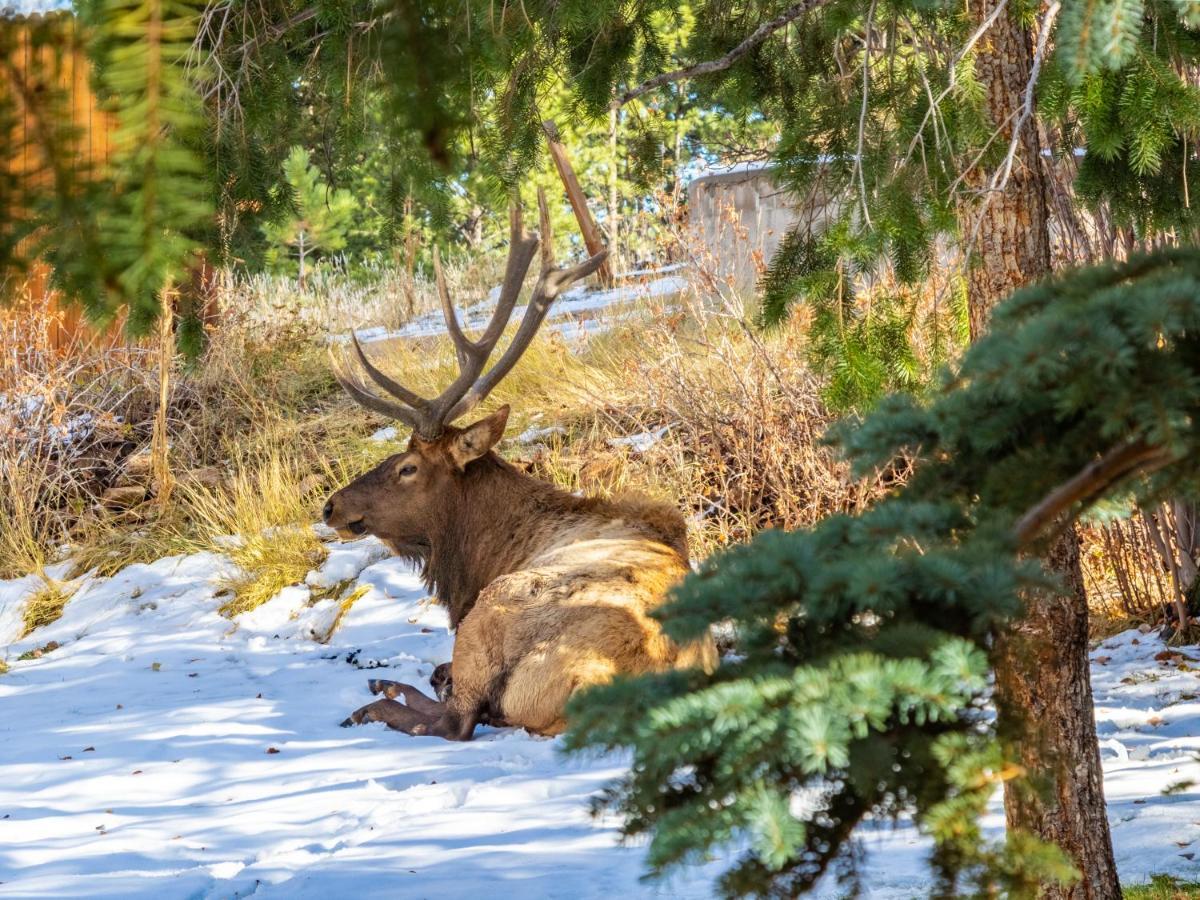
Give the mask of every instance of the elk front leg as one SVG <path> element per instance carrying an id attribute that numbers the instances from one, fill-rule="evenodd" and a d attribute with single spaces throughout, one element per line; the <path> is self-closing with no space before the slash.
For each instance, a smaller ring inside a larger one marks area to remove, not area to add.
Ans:
<path id="1" fill-rule="evenodd" d="M 340 724 L 345 727 L 373 722 L 380 722 L 395 730 L 416 736 L 432 736 L 459 741 L 470 740 L 479 719 L 479 710 L 457 710 L 453 704 L 438 704 L 426 698 L 429 712 L 423 713 L 417 709 L 386 698 L 375 701 L 362 707 Z M 403 689 L 409 686 L 399 685 Z"/>
<path id="2" fill-rule="evenodd" d="M 429 734 L 429 729 L 436 717 L 423 714 L 414 709 L 390 699 L 380 699 L 358 709 L 340 724 L 344 727 L 372 722 L 381 722 L 390 728 L 410 734 L 418 735 Z"/>
<path id="3" fill-rule="evenodd" d="M 406 706 L 426 716 L 440 716 L 444 710 L 444 705 L 429 697 L 418 689 L 408 684 L 378 679 L 369 679 L 368 687 L 372 694 L 380 695 L 393 700 L 399 699 L 404 701 Z"/>

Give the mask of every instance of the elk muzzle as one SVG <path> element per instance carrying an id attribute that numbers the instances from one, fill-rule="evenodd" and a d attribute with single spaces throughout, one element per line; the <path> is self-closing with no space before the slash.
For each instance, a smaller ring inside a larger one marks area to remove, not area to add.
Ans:
<path id="1" fill-rule="evenodd" d="M 367 532 L 367 526 L 363 517 L 347 512 L 345 504 L 340 500 L 340 491 L 330 497 L 323 509 L 323 518 L 326 525 L 334 529 L 343 539 L 347 539 L 361 536 Z"/>

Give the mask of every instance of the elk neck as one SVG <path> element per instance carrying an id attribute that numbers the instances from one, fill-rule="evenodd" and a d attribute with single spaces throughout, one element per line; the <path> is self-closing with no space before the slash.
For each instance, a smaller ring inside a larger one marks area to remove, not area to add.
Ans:
<path id="1" fill-rule="evenodd" d="M 585 501 L 522 472 L 490 452 L 469 464 L 449 498 L 439 532 L 430 534 L 428 552 L 423 561 L 426 586 L 448 607 L 452 628 L 471 610 L 480 591 L 495 579 L 520 569 L 542 548 L 548 532 L 559 530 L 578 517 L 587 516 Z"/>

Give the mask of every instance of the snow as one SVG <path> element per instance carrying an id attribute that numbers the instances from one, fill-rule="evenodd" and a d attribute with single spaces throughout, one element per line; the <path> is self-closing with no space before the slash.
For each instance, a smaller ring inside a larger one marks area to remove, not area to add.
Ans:
<path id="1" fill-rule="evenodd" d="M 227 557 L 206 552 L 127 567 L 110 578 L 85 574 L 59 621 L 19 640 L 11 627 L 0 644 L 10 670 L 0 684 L 0 897 L 266 898 L 521 896 L 570 898 L 711 896 L 714 877 L 730 863 L 726 855 L 661 882 L 643 882 L 644 848 L 616 844 L 616 822 L 589 818 L 587 800 L 622 771 L 625 757 L 566 758 L 558 740 L 484 727 L 469 744 L 406 736 L 375 725 L 342 730 L 338 725 L 349 712 L 371 699 L 365 680 L 374 675 L 424 685 L 436 665 L 450 658 L 453 639 L 443 608 L 430 602 L 416 573 L 372 539 L 330 544 L 329 558 L 309 578 L 233 622 L 219 615 L 221 581 L 235 572 Z M 1131 631 L 1106 640 L 1092 653 L 1097 715 L 1116 850 L 1123 878 L 1132 883 L 1160 872 L 1195 878 L 1194 849 L 1200 846 L 1200 777 L 1200 649 L 1188 646 L 1172 656 L 1157 636 Z M 909 822 L 873 824 L 859 831 L 867 857 L 867 896 L 884 900 L 925 894 L 927 842 Z M 20 607 L 41 580 L 0 581 L 0 623 L 20 622 Z M 343 584 L 366 591 L 338 622 L 341 592 L 312 606 L 313 590 Z M 62 646 L 37 658 L 17 658 L 53 640 Z M 1004 825 L 997 802 L 986 825 L 996 835 Z M 817 896 L 838 896 L 838 886 L 829 880 Z"/>
<path id="2" fill-rule="evenodd" d="M 370 440 L 376 442 L 387 442 L 396 440 L 398 435 L 398 431 L 396 427 L 392 426 L 387 426 L 377 430 L 370 436 Z"/>
<path id="3" fill-rule="evenodd" d="M 566 434 L 566 429 L 560 426 L 549 426 L 545 427 L 531 426 L 522 432 L 514 439 L 517 444 L 528 445 L 541 442 L 548 438 L 558 435 L 562 435 Z"/>
<path id="4" fill-rule="evenodd" d="M 604 291 L 579 285 L 559 296 L 550 307 L 543 330 L 557 333 L 568 340 L 607 330 L 621 318 L 617 313 L 623 311 L 627 315 L 648 300 L 660 300 L 680 294 L 687 289 L 688 281 L 676 274 L 661 274 L 675 269 L 662 269 L 656 277 L 620 285 Z M 441 310 L 433 310 L 415 318 L 399 329 L 389 330 L 380 326 L 354 330 L 361 344 L 390 339 L 417 339 L 445 335 L 447 331 Z M 487 299 L 457 311 L 464 330 L 481 330 L 486 327 L 498 299 L 498 288 L 491 290 Z M 527 307 L 522 305 L 514 308 L 510 320 L 511 324 L 520 322 Z M 330 343 L 347 344 L 351 341 L 348 334 L 329 336 Z M 608 313 L 603 323 L 596 321 L 595 316 L 602 312 Z M 377 440 L 388 440 L 377 433 L 373 438 Z"/>
<path id="5" fill-rule="evenodd" d="M 0 434 L 16 436 L 30 448 L 46 443 L 55 446 L 59 451 L 68 453 L 78 450 L 95 430 L 97 423 L 94 414 L 86 411 L 62 417 L 60 422 L 50 397 L 31 395 L 12 395 L 0 393 Z"/>
<path id="6" fill-rule="evenodd" d="M 641 432 L 626 436 L 607 438 L 607 444 L 611 447 L 628 447 L 635 452 L 644 453 L 660 442 L 672 426 L 664 426 L 649 432 Z"/>

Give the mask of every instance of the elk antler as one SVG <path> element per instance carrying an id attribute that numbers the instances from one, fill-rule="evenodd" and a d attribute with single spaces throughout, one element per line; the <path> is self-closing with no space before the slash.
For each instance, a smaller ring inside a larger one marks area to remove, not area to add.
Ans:
<path id="1" fill-rule="evenodd" d="M 335 363 L 334 375 L 345 390 L 362 406 L 409 424 L 418 436 L 429 441 L 440 435 L 445 426 L 477 406 L 512 368 L 530 344 L 554 300 L 571 284 L 595 271 L 608 256 L 605 249 L 578 265 L 565 269 L 555 267 L 551 229 L 544 193 L 538 188 L 541 271 L 515 336 L 497 362 L 484 374 L 485 367 L 496 344 L 508 324 L 539 241 L 539 235 L 530 235 L 524 230 L 520 206 L 514 202 L 510 208 L 510 244 L 504 279 L 497 304 L 485 330 L 475 341 L 467 337 L 458 321 L 435 246 L 433 260 L 437 287 L 448 332 L 455 349 L 460 374 L 443 393 L 433 400 L 422 399 L 379 370 L 369 359 L 352 330 L 352 344 L 359 363 L 374 384 L 391 396 L 386 400 Z"/>

